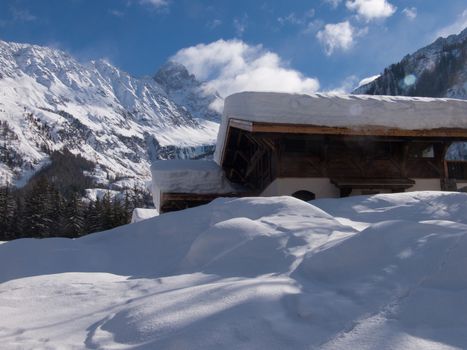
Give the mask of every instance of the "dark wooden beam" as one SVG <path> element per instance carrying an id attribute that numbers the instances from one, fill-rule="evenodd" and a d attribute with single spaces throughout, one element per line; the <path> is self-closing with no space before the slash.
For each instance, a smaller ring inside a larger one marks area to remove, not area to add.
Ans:
<path id="1" fill-rule="evenodd" d="M 245 163 L 249 163 L 249 159 L 245 156 L 242 150 L 236 150 L 234 153 L 233 159 L 233 163 L 236 163 L 236 161 L 238 157 L 242 158 L 242 159 Z"/>
<path id="2" fill-rule="evenodd" d="M 221 197 L 238 197 L 242 194 L 236 193 L 209 193 L 205 194 L 187 193 L 164 193 L 161 199 L 165 202 L 170 201 L 211 201 L 214 199 Z"/>
<path id="3" fill-rule="evenodd" d="M 370 136 L 391 136 L 414 137 L 446 137 L 467 140 L 467 129 L 457 128 L 444 128 L 428 129 L 408 130 L 396 128 L 390 128 L 382 126 L 363 125 L 355 128 L 347 127 L 333 127 L 305 124 L 294 124 L 276 123 L 256 122 L 237 119 L 230 119 L 230 126 L 239 129 L 254 133 L 275 133 L 298 134 L 312 134 L 335 135 Z"/>
<path id="4" fill-rule="evenodd" d="M 410 179 L 404 178 L 400 179 L 388 178 L 376 178 L 372 179 L 368 178 L 333 178 L 329 181 L 333 184 L 340 189 L 387 189 L 394 190 L 407 189 L 411 187 L 415 184 L 415 181 Z"/>
<path id="5" fill-rule="evenodd" d="M 258 148 L 254 154 L 253 155 L 249 163 L 249 165 L 246 171 L 245 176 L 247 178 L 248 178 L 250 174 L 254 171 L 258 163 L 263 156 L 266 152 L 263 148 Z"/>
<path id="6" fill-rule="evenodd" d="M 270 147 L 271 151 L 275 152 L 276 150 L 277 149 L 274 141 L 266 138 L 262 138 L 260 139 L 269 149 Z"/>

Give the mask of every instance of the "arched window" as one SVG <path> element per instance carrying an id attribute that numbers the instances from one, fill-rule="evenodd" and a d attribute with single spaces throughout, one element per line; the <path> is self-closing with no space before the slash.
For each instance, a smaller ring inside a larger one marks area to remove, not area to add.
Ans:
<path id="1" fill-rule="evenodd" d="M 307 202 L 312 200 L 316 199 L 316 195 L 312 192 L 305 190 L 300 190 L 293 193 L 292 196 L 296 198 Z"/>

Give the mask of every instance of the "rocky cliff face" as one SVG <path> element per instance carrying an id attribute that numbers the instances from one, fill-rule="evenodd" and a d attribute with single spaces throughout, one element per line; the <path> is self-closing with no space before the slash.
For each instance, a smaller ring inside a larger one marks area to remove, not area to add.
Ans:
<path id="1" fill-rule="evenodd" d="M 220 122 L 220 115 L 218 111 L 223 107 L 223 100 L 216 91 L 212 91 L 207 85 L 198 81 L 194 75 L 190 73 L 183 65 L 172 61 L 169 62 L 162 66 L 156 74 L 154 79 L 166 92 L 170 98 L 180 106 L 188 110 L 193 117 L 203 119 L 210 120 L 216 122 Z"/>
<path id="2" fill-rule="evenodd" d="M 152 159 L 203 157 L 213 153 L 220 115 L 209 106 L 220 99 L 217 93 L 211 92 L 182 66 L 169 63 L 160 70 L 155 77 L 136 78 L 104 61 L 81 63 L 62 51 L 34 45 L 11 43 L 0 41 L 0 180 L 20 184 L 47 162 L 51 151 L 66 148 L 73 153 L 78 153 L 99 165 L 95 177 L 102 182 L 117 178 L 124 179 L 130 186 L 132 182 L 143 182 L 150 179 L 149 166 Z"/>

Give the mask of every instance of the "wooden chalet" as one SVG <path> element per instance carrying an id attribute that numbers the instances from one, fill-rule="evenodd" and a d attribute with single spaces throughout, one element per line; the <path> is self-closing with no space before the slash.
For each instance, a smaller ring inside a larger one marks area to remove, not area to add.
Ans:
<path id="1" fill-rule="evenodd" d="M 202 204 L 221 196 L 241 196 L 248 195 L 263 196 L 292 195 L 305 200 L 330 197 L 343 197 L 353 195 L 425 190 L 458 190 L 467 186 L 467 161 L 449 159 L 450 147 L 456 142 L 467 142 L 467 101 L 446 99 L 343 95 L 301 95 L 257 92 L 236 94 L 226 98 L 223 118 L 219 133 L 215 157 L 217 175 L 211 178 L 222 178 L 222 183 L 230 186 L 212 186 L 206 191 L 199 191 L 199 185 L 182 176 L 181 181 L 189 181 L 183 191 L 154 191 L 161 212 Z M 157 170 L 153 167 L 153 179 L 157 182 Z M 190 166 L 184 167 L 182 162 L 177 168 L 188 170 Z M 168 178 L 175 176 L 173 171 L 166 174 Z"/>

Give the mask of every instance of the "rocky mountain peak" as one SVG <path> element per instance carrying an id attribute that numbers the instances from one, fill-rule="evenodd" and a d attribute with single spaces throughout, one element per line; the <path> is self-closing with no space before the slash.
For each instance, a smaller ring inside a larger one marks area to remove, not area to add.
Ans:
<path id="1" fill-rule="evenodd" d="M 158 70 L 154 77 L 155 81 L 169 91 L 179 90 L 187 87 L 188 86 L 200 86 L 201 84 L 196 78 L 193 74 L 191 74 L 185 66 L 177 62 L 173 61 L 168 61 Z"/>
<path id="2" fill-rule="evenodd" d="M 220 121 L 220 113 L 219 106 L 223 105 L 223 100 L 216 91 L 213 91 L 206 83 L 198 81 L 195 75 L 191 74 L 184 65 L 173 61 L 169 61 L 158 70 L 153 79 L 165 89 L 171 99 L 180 105 L 184 107 L 196 118 L 218 122 Z"/>

